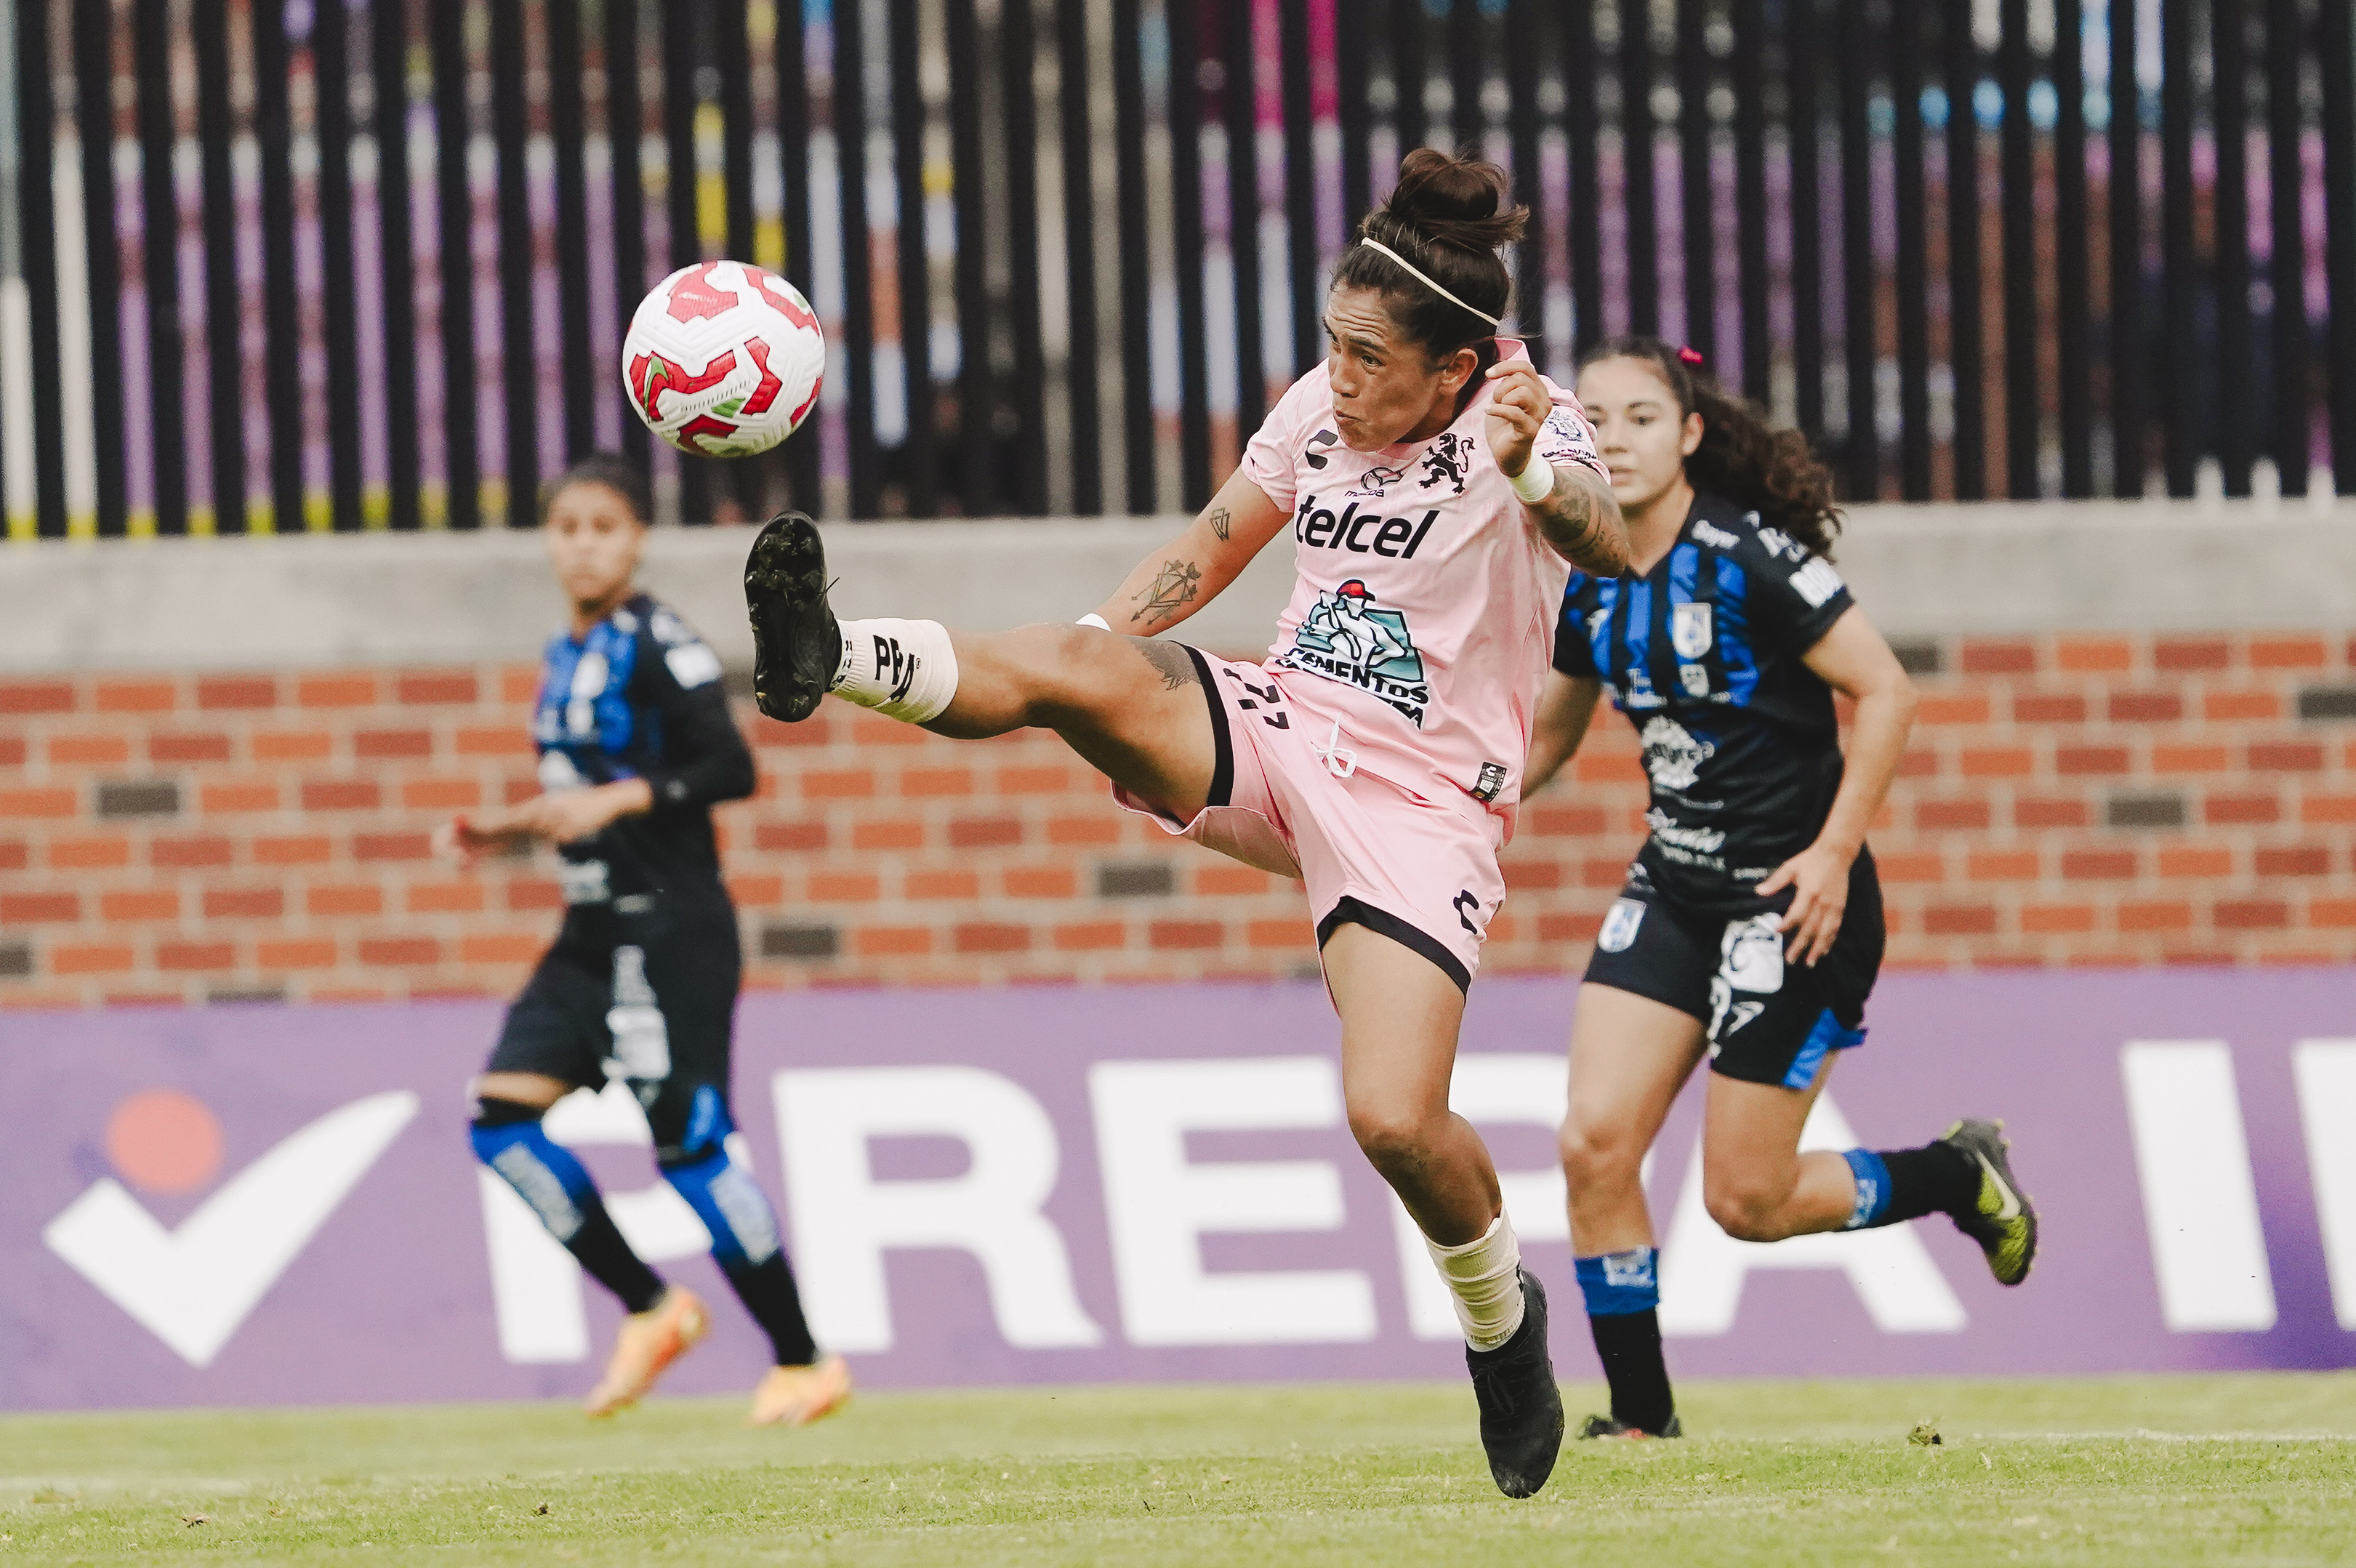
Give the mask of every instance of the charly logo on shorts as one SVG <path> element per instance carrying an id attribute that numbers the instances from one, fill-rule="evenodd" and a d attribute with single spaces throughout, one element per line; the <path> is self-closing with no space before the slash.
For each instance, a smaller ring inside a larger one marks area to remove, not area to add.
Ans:
<path id="1" fill-rule="evenodd" d="M 1626 950 L 1636 938 L 1647 907 L 1639 901 L 1623 897 L 1615 900 L 1607 911 L 1596 942 L 1601 951 L 1616 953 Z"/>
<path id="2" fill-rule="evenodd" d="M 1712 1012 L 1708 1036 L 1718 1042 L 1748 1024 L 1765 1009 L 1764 1000 L 1736 1000 L 1737 992 L 1760 998 L 1779 993 L 1784 978 L 1784 940 L 1779 916 L 1771 913 L 1728 923 L 1721 935 L 1721 962 L 1711 983 Z"/>
<path id="3" fill-rule="evenodd" d="M 1700 765 L 1715 754 L 1715 745 L 1697 738 L 1678 723 L 1665 716 L 1655 716 L 1646 723 L 1640 735 L 1645 767 L 1655 787 L 1676 790 L 1689 789 L 1697 782 Z"/>
<path id="4" fill-rule="evenodd" d="M 1378 698 L 1421 729 L 1430 698 L 1423 664 L 1402 611 L 1376 607 L 1375 596 L 1361 580 L 1351 579 L 1323 594 L 1296 631 L 1294 644 L 1280 660 L 1351 684 Z"/>

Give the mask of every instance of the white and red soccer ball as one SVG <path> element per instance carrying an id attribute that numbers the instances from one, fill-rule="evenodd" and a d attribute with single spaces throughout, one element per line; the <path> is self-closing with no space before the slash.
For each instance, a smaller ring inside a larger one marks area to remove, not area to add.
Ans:
<path id="1" fill-rule="evenodd" d="M 637 307 L 623 343 L 622 368 L 626 398 L 653 433 L 683 452 L 708 457 L 744 457 L 768 451 L 795 431 L 816 405 L 823 376 L 825 349 L 820 324 L 803 295 L 783 278 L 750 263 L 723 260 L 696 263 L 671 274 L 656 286 Z"/>

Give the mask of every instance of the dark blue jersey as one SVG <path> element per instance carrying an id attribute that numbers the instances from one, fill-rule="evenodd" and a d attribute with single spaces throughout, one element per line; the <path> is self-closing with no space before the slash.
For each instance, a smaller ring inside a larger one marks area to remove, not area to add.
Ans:
<path id="1" fill-rule="evenodd" d="M 1831 690 L 1804 663 L 1804 656 L 1853 602 L 1831 564 L 1722 497 L 1698 493 L 1674 546 L 1650 572 L 1606 579 L 1573 575 L 1555 640 L 1554 667 L 1568 676 L 1601 680 L 1639 732 L 1651 786 L 1650 836 L 1644 855 L 1657 886 L 1671 896 L 1701 905 L 1741 900 L 1779 865 L 1812 842 L 1827 816 L 1843 771 Z"/>
<path id="2" fill-rule="evenodd" d="M 643 778 L 654 795 L 649 812 L 620 818 L 595 836 L 561 848 L 567 903 L 584 904 L 660 892 L 723 894 L 710 811 L 712 804 L 750 795 L 756 782 L 753 760 L 731 714 L 716 654 L 670 611 L 645 595 L 637 595 L 580 638 L 561 630 L 546 647 L 533 725 L 542 788 L 552 790 Z"/>

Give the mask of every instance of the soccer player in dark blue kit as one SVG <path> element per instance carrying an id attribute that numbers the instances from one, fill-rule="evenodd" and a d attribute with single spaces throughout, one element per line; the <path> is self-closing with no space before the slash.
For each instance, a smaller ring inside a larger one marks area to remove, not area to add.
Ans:
<path id="1" fill-rule="evenodd" d="M 1630 567 L 1618 577 L 1571 576 L 1526 775 L 1533 790 L 1575 753 L 1605 689 L 1639 731 L 1651 788 L 1650 834 L 1601 925 L 1572 1024 L 1569 1110 L 1560 1138 L 1578 1278 L 1611 1391 L 1612 1414 L 1590 1418 L 1585 1437 L 1671 1437 L 1680 1431 L 1660 1345 L 1655 1237 L 1641 1182 L 1642 1163 L 1679 1090 L 1706 1054 L 1710 1065 L 1703 1155 L 1706 1209 L 1730 1236 L 1752 1241 L 1888 1225 L 1942 1211 L 1982 1247 L 1995 1278 L 2009 1286 L 2026 1278 L 2037 1247 L 2037 1215 L 2013 1178 L 2000 1122 L 1966 1118 L 1922 1149 L 1799 1153 L 1801 1128 L 1839 1052 L 1864 1043 L 1863 1012 L 1882 957 L 1884 929 L 1878 879 L 1864 837 L 1902 757 L 1916 703 L 1910 680 L 1827 559 L 1837 519 L 1829 474 L 1797 432 L 1771 430 L 1762 412 L 1718 389 L 1691 351 L 1633 337 L 1603 342 L 1583 359 L 1578 385 L 1630 532 Z M 1834 693 L 1855 703 L 1844 757 Z"/>
<path id="2" fill-rule="evenodd" d="M 803 1425 L 839 1408 L 851 1390 L 842 1359 L 817 1354 L 771 1205 L 731 1153 L 730 1049 L 742 962 L 735 913 L 721 876 L 710 808 L 753 793 L 755 766 L 730 713 L 716 654 L 669 610 L 633 586 L 651 511 L 644 478 L 623 458 L 599 455 L 573 466 L 550 489 L 543 531 L 554 572 L 573 604 L 571 625 L 549 642 L 533 722 L 542 794 L 509 810 L 456 818 L 441 834 L 444 846 L 466 856 L 545 841 L 556 845 L 567 912 L 558 937 L 511 1007 L 486 1072 L 476 1080 L 476 1153 L 515 1188 L 585 1270 L 629 1310 L 605 1372 L 585 1403 L 591 1415 L 608 1415 L 637 1402 L 710 1327 L 703 1302 L 653 1273 L 622 1238 L 584 1167 L 542 1129 L 544 1112 L 568 1091 L 621 1078 L 647 1113 L 659 1170 L 707 1228 L 717 1263 L 773 1345 L 776 1363 L 754 1393 L 751 1423 Z"/>

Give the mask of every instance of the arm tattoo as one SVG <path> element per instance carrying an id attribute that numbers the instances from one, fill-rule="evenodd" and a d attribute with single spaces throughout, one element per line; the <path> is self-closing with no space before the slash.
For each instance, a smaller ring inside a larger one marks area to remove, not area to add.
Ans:
<path id="1" fill-rule="evenodd" d="M 1133 645 L 1141 654 L 1160 674 L 1165 691 L 1175 691 L 1187 684 L 1200 684 L 1193 660 L 1184 648 L 1177 644 L 1154 639 L 1132 639 Z"/>
<path id="2" fill-rule="evenodd" d="M 1207 521 L 1215 536 L 1223 542 L 1229 541 L 1231 536 L 1231 518 L 1229 509 L 1222 506 L 1211 512 Z"/>
<path id="3" fill-rule="evenodd" d="M 1616 502 L 1604 491 L 1582 479 L 1575 470 L 1557 467 L 1555 489 L 1546 499 L 1529 508 L 1551 547 L 1580 569 L 1603 576 L 1616 576 L 1626 568 L 1629 544 Z"/>
<path id="4" fill-rule="evenodd" d="M 1202 573 L 1191 561 L 1173 559 L 1166 561 L 1147 587 L 1132 597 L 1132 601 L 1143 601 L 1141 607 L 1132 614 L 1131 622 L 1143 621 L 1148 629 L 1175 616 L 1176 612 L 1197 597 Z"/>

